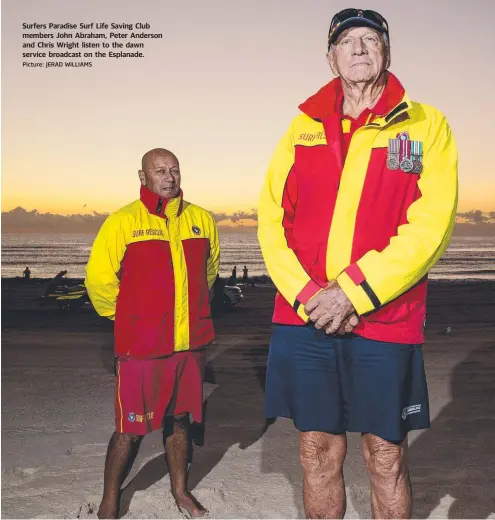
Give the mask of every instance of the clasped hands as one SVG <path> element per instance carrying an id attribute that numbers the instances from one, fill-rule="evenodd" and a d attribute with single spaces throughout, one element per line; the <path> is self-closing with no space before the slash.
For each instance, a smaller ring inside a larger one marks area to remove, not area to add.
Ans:
<path id="1" fill-rule="evenodd" d="M 327 334 L 335 334 L 342 335 L 351 332 L 359 324 L 359 319 L 352 304 L 349 300 L 344 292 L 340 287 L 336 280 L 332 280 L 327 287 L 318 293 L 306 303 L 304 308 L 306 313 L 317 329 L 324 329 Z"/>

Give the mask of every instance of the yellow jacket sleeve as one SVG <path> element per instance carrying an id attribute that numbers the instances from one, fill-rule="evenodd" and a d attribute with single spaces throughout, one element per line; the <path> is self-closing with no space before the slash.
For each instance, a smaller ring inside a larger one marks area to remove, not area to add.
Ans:
<path id="1" fill-rule="evenodd" d="M 93 306 L 99 315 L 114 320 L 115 316 L 116 302 L 120 284 L 118 275 L 126 248 L 125 235 L 120 218 L 115 214 L 108 217 L 100 229 L 94 242 L 86 269 L 86 275 L 85 284 Z"/>
<path id="2" fill-rule="evenodd" d="M 354 264 L 345 269 L 337 278 L 339 284 L 360 315 L 374 310 L 397 298 L 422 279 L 441 257 L 448 245 L 454 228 L 458 193 L 457 164 L 457 148 L 450 128 L 444 116 L 434 111 L 429 136 L 424 142 L 423 171 L 418 182 L 421 195 L 407 210 L 407 223 L 399 227 L 397 235 L 392 238 L 388 246 L 381 252 L 374 250 L 368 252 Z"/>
<path id="3" fill-rule="evenodd" d="M 210 255 L 207 262 L 207 276 L 208 286 L 210 290 L 213 286 L 219 271 L 220 255 L 220 246 L 217 227 L 213 217 L 211 217 L 210 228 L 209 240 L 210 244 Z"/>
<path id="4" fill-rule="evenodd" d="M 285 186 L 289 175 L 294 164 L 294 134 L 293 123 L 279 143 L 272 157 L 259 200 L 258 213 L 258 237 L 263 257 L 269 274 L 278 290 L 282 295 L 294 308 L 304 321 L 308 322 L 309 318 L 304 311 L 304 304 L 322 288 L 309 276 L 300 263 L 295 253 L 288 245 L 283 224 L 284 216 L 283 199 Z"/>

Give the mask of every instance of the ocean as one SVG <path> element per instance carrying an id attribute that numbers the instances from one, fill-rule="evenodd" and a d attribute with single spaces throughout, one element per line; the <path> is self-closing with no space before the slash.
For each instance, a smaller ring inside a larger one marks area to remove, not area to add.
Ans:
<path id="1" fill-rule="evenodd" d="M 1 244 L 1 277 L 21 276 L 26 266 L 30 267 L 32 277 L 51 278 L 61 270 L 68 270 L 67 276 L 73 278 L 83 278 L 94 235 L 44 234 L 19 234 L 3 233 Z M 466 280 L 495 280 L 495 237 L 454 237 L 449 248 L 431 273 L 430 278 L 455 281 Z M 231 232 L 220 233 L 221 251 L 222 249 L 220 272 L 221 276 L 229 276 L 234 265 L 237 266 L 238 276 L 242 276 L 242 269 L 246 264 L 250 275 L 263 275 L 267 273 L 255 232 Z"/>

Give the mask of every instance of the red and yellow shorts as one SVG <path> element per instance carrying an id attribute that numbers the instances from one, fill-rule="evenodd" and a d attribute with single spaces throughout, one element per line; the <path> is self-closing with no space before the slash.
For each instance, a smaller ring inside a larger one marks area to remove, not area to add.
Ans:
<path id="1" fill-rule="evenodd" d="M 203 400 L 203 379 L 205 364 L 205 350 L 178 352 L 166 358 L 144 360 L 128 359 L 117 359 L 116 366 L 115 426 L 118 433 L 128 433 L 138 435 L 145 435 L 154 430 L 162 428 L 164 417 L 189 412 L 195 422 L 202 422 Z"/>

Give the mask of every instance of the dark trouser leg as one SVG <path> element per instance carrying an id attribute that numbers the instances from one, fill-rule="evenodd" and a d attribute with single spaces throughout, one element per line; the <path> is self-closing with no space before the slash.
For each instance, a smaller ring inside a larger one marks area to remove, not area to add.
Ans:
<path id="1" fill-rule="evenodd" d="M 98 518 L 117 518 L 118 514 L 120 493 L 120 489 L 131 468 L 136 456 L 142 437 L 129 434 L 115 432 L 112 436 L 108 446 L 105 464 L 103 497 L 98 512 Z"/>

